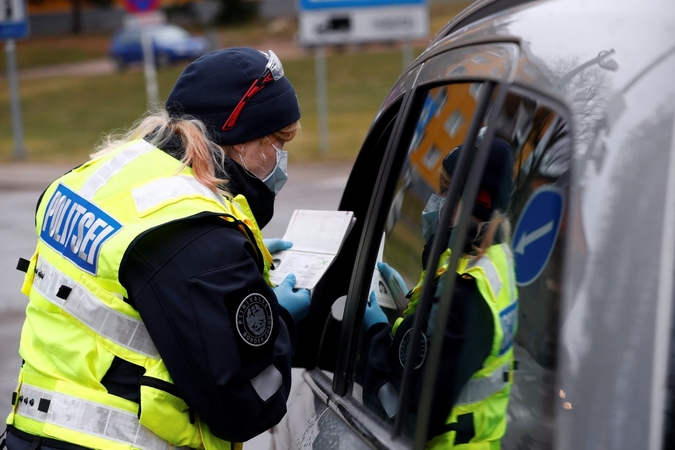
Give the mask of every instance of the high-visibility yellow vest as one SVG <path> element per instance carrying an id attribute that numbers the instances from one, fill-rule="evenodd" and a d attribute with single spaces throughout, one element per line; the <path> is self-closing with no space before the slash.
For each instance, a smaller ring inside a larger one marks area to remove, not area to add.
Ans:
<path id="1" fill-rule="evenodd" d="M 16 402 L 6 422 L 27 433 L 73 443 L 84 447 L 112 449 L 159 449 L 175 447 L 230 449 L 241 445 L 216 438 L 198 416 L 191 421 L 188 407 L 183 400 L 171 394 L 171 389 L 157 389 L 155 385 L 172 386 L 172 381 L 137 311 L 123 300 L 129 295 L 119 281 L 121 259 L 132 241 L 142 233 L 165 223 L 198 214 L 211 213 L 231 222 L 255 244 L 264 260 L 264 276 L 268 283 L 271 258 L 245 199 L 239 196 L 231 201 L 200 184 L 194 177 L 190 168 L 143 140 L 136 140 L 85 164 L 55 181 L 46 191 L 36 215 L 37 250 L 31 259 L 22 289 L 29 298 L 20 346 L 20 354 L 25 361 L 19 376 Z M 158 381 L 141 387 L 141 408 L 134 402 L 109 394 L 101 383 L 115 356 L 145 368 L 145 376 Z"/>
<path id="2" fill-rule="evenodd" d="M 475 279 L 479 292 L 489 305 L 494 321 L 494 331 L 492 348 L 481 369 L 474 373 L 462 390 L 446 422 L 449 429 L 461 419 L 472 421 L 475 433 L 468 443 L 455 444 L 455 440 L 457 432 L 453 430 L 433 438 L 427 444 L 427 448 L 438 449 L 494 450 L 500 448 L 500 441 L 506 430 L 506 413 L 510 391 L 513 379 L 513 341 L 517 326 L 518 298 L 512 253 L 507 243 L 491 245 L 480 259 L 473 259 L 466 257 L 460 258 L 456 272 L 460 275 L 468 275 Z M 412 291 L 410 303 L 403 315 L 408 315 L 415 311 L 425 276 L 423 272 L 420 281 Z M 439 266 L 436 272 L 437 277 L 447 270 L 450 254 L 448 249 L 440 259 Z M 403 321 L 399 318 L 391 333 L 395 333 L 398 326 Z"/>

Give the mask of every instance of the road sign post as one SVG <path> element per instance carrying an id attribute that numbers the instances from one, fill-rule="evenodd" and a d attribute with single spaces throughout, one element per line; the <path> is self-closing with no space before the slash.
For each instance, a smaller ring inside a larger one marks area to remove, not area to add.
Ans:
<path id="1" fill-rule="evenodd" d="M 326 59 L 325 48 L 321 46 L 316 49 L 315 54 L 316 93 L 319 131 L 319 149 L 322 154 L 327 153 L 329 149 L 328 132 L 327 84 L 326 63 Z"/>
<path id="2" fill-rule="evenodd" d="M 6 51 L 7 72 L 10 95 L 12 127 L 12 131 L 14 143 L 14 148 L 11 156 L 16 159 L 22 159 L 26 157 L 27 153 L 24 146 L 22 121 L 21 106 L 19 91 L 17 68 L 15 50 L 15 40 L 9 39 L 6 43 L 5 47 Z"/>
<path id="3" fill-rule="evenodd" d="M 0 0 L 0 40 L 6 40 L 5 51 L 6 49 L 7 74 L 10 93 L 12 127 L 14 143 L 14 147 L 12 155 L 13 158 L 24 158 L 26 154 L 23 141 L 23 132 L 17 68 L 16 59 L 16 50 L 15 39 L 20 38 L 25 38 L 28 34 L 28 27 L 26 10 L 24 0 Z"/>
<path id="4" fill-rule="evenodd" d="M 163 13 L 157 11 L 160 5 L 159 0 L 125 0 L 125 8 L 132 15 L 125 20 L 125 26 L 131 27 L 135 26 L 141 28 L 141 41 L 143 56 L 144 73 L 146 84 L 146 103 L 149 108 L 155 108 L 159 103 L 159 93 L 155 61 L 154 46 L 153 39 L 148 29 L 149 26 L 163 23 L 167 20 Z"/>
<path id="5" fill-rule="evenodd" d="M 317 91 L 317 102 L 321 153 L 328 152 L 328 108 L 326 95 L 327 75 L 324 46 L 333 45 L 358 44 L 370 42 L 404 42 L 409 44 L 412 40 L 428 37 L 429 31 L 428 5 L 426 0 L 299 0 L 299 41 L 303 46 L 316 48 L 315 57 L 315 71 Z M 412 47 L 409 45 L 403 49 L 404 66 L 412 60 Z"/>

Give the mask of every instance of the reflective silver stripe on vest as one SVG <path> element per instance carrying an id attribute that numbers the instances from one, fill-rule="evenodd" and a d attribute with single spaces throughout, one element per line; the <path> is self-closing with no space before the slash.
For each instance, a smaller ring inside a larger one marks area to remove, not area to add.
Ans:
<path id="1" fill-rule="evenodd" d="M 512 253 L 510 247 L 506 242 L 501 244 L 503 250 L 507 257 L 506 259 L 508 271 L 510 290 L 510 296 L 512 302 L 517 300 L 516 290 L 515 275 L 514 277 L 515 271 L 514 262 Z"/>
<path id="2" fill-rule="evenodd" d="M 283 383 L 283 379 L 282 375 L 276 367 L 272 364 L 270 365 L 257 376 L 250 381 L 254 389 L 263 402 L 265 402 L 280 389 Z"/>
<path id="3" fill-rule="evenodd" d="M 396 413 L 398 406 L 398 394 L 393 384 L 389 381 L 388 381 L 378 390 L 377 397 L 381 405 L 390 419 L 394 417 Z"/>
<path id="4" fill-rule="evenodd" d="M 465 271 L 475 267 L 479 267 L 483 269 L 487 280 L 495 297 L 495 299 L 499 297 L 499 294 L 502 287 L 502 282 L 499 277 L 498 270 L 487 255 L 484 255 L 480 258 L 469 262 L 466 267 Z"/>
<path id="5" fill-rule="evenodd" d="M 495 393 L 503 389 L 509 385 L 509 381 L 504 381 L 504 372 L 509 372 L 511 367 L 511 363 L 507 362 L 487 377 L 481 378 L 473 378 L 469 380 L 460 393 L 456 405 L 463 405 L 476 403 L 485 400 Z"/>
<path id="6" fill-rule="evenodd" d="M 138 157 L 155 149 L 151 144 L 143 140 L 141 140 L 130 145 L 120 152 L 99 168 L 92 174 L 79 191 L 80 195 L 90 201 L 99 189 L 109 181 L 113 176 L 119 172 L 130 162 Z"/>
<path id="7" fill-rule="evenodd" d="M 46 299 L 57 306 L 62 308 L 80 321 L 92 330 L 123 347 L 154 359 L 159 359 L 159 355 L 142 321 L 128 316 L 116 311 L 105 304 L 83 286 L 59 271 L 40 257 L 35 267 L 37 271 L 32 286 Z M 58 296 L 59 291 L 63 291 L 62 286 L 72 289 L 65 299 Z"/>
<path id="8" fill-rule="evenodd" d="M 21 399 L 17 407 L 17 414 L 21 416 L 47 424 L 51 424 L 74 431 L 125 444 L 142 449 L 158 450 L 171 449 L 170 444 L 160 438 L 151 431 L 140 424 L 137 414 L 85 400 L 62 393 L 44 390 L 24 383 L 21 387 L 19 394 Z"/>
<path id="9" fill-rule="evenodd" d="M 222 204 L 225 204 L 223 197 L 217 194 L 202 184 L 191 176 L 178 175 L 173 177 L 156 180 L 138 188 L 132 190 L 132 194 L 136 206 L 137 212 L 141 215 L 148 210 L 158 206 L 167 201 L 184 197 L 188 198 L 192 196 L 198 195 L 212 198 Z"/>

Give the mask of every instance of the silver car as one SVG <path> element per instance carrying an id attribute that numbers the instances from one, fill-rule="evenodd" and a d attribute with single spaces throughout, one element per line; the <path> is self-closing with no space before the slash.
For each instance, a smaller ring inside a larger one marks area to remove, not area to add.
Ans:
<path id="1" fill-rule="evenodd" d="M 407 355 L 424 355 L 422 365 L 419 358 L 402 358 L 401 378 L 395 388 L 398 407 L 389 419 L 365 402 L 362 367 L 367 362 L 361 325 L 380 259 L 396 269 L 409 289 L 419 280 L 424 242 L 421 217 L 430 195 L 437 191 L 441 163 L 456 146 L 476 149 L 455 172 L 445 205 L 474 202 L 490 140 L 499 135 L 510 143 L 515 163 L 509 213 L 519 303 L 514 340 L 513 381 L 501 445 L 503 449 L 675 449 L 675 322 L 674 317 L 675 227 L 675 3 L 671 0 L 559 0 L 532 2 L 478 1 L 442 29 L 421 55 L 403 73 L 384 100 L 361 149 L 338 209 L 354 211 L 357 221 L 334 264 L 314 291 L 309 317 L 299 327 L 296 366 L 305 368 L 289 403 L 289 413 L 271 434 L 275 449 L 425 448 L 435 389 L 445 382 L 439 341 L 414 338 L 431 324 L 443 327 L 446 319 L 430 310 L 452 307 L 452 289 L 423 288 L 420 303 Z M 449 246 L 457 252 L 470 216 L 462 214 L 453 228 L 438 229 L 429 254 L 437 257 Z M 391 322 L 402 313 L 400 305 L 381 303 Z"/>

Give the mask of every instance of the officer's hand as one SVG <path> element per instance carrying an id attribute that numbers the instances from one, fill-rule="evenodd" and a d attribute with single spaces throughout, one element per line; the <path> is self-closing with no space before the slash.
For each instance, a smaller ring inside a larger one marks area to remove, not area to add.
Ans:
<path id="1" fill-rule="evenodd" d="M 377 323 L 383 322 L 387 324 L 388 319 L 376 300 L 375 292 L 371 291 L 366 307 L 363 322 L 363 328 L 365 332 L 372 326 Z"/>
<path id="2" fill-rule="evenodd" d="M 296 278 L 294 274 L 290 274 L 273 290 L 276 296 L 279 304 L 290 313 L 294 320 L 297 322 L 307 316 L 308 311 L 310 304 L 310 291 L 307 289 L 294 289 Z"/>
<path id="3" fill-rule="evenodd" d="M 276 238 L 271 239 L 263 239 L 265 245 L 270 253 L 274 253 L 280 251 L 286 250 L 292 247 L 293 243 L 290 241 L 283 240 Z"/>
<path id="4" fill-rule="evenodd" d="M 377 268 L 381 273 L 388 285 L 393 298 L 397 301 L 398 304 L 404 304 L 404 300 L 408 290 L 404 281 L 398 272 L 386 263 L 382 262 L 377 262 Z"/>

